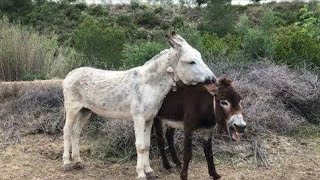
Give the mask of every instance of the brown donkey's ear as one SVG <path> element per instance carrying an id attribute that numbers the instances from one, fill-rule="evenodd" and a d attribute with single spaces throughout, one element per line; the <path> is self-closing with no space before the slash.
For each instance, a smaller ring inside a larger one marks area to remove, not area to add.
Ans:
<path id="1" fill-rule="evenodd" d="M 226 77 L 223 77 L 218 80 L 219 85 L 226 86 L 231 86 L 233 81 L 230 79 Z"/>
<path id="2" fill-rule="evenodd" d="M 204 86 L 209 93 L 213 95 L 215 95 L 217 93 L 218 87 L 216 84 L 206 84 L 208 85 L 204 85 Z"/>

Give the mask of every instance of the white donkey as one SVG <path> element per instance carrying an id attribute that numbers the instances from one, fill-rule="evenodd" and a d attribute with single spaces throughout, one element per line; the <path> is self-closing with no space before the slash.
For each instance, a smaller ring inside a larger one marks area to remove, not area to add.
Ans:
<path id="1" fill-rule="evenodd" d="M 139 180 L 146 179 L 146 174 L 152 176 L 155 174 L 150 166 L 149 157 L 150 137 L 153 120 L 161 106 L 163 100 L 175 83 L 180 80 L 186 84 L 190 84 L 215 82 L 216 78 L 215 76 L 203 61 L 199 52 L 188 44 L 182 37 L 172 32 L 171 36 L 167 36 L 171 48 L 163 51 L 141 66 L 124 71 L 114 71 L 102 70 L 86 67 L 79 68 L 74 70 L 68 74 L 63 83 L 64 102 L 66 113 L 66 120 L 64 128 L 64 142 L 63 165 L 65 170 L 82 167 L 83 165 L 79 152 L 79 139 L 82 128 L 89 118 L 92 112 L 96 113 L 104 117 L 122 119 L 133 119 L 135 132 L 137 156 L 137 164 L 136 169 Z M 70 148 L 72 148 L 72 160 L 75 162 L 72 164 L 70 160 Z"/>

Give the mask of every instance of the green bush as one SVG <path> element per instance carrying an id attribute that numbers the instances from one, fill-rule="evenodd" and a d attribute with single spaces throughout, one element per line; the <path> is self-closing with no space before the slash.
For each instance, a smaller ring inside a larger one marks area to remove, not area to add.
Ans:
<path id="1" fill-rule="evenodd" d="M 278 13 L 273 11 L 270 9 L 266 9 L 263 13 L 261 20 L 261 24 L 260 25 L 262 30 L 267 31 L 273 29 L 279 26 L 284 24 L 284 20 L 282 20 L 279 16 L 278 18 Z"/>
<path id="2" fill-rule="evenodd" d="M 130 5 L 131 9 L 135 10 L 141 7 L 140 6 L 140 5 L 138 1 L 136 0 L 131 0 L 130 3 Z"/>
<path id="3" fill-rule="evenodd" d="M 214 33 L 218 35 L 220 37 L 225 35 L 234 31 L 234 25 L 236 18 L 236 16 L 235 7 L 230 4 L 230 0 L 210 0 L 204 14 L 203 22 L 199 24 L 199 29 L 203 32 Z"/>
<path id="4" fill-rule="evenodd" d="M 308 6 L 305 6 L 299 10 L 298 20 L 295 24 L 302 28 L 301 30 L 309 36 L 318 40 L 320 40 L 320 4 L 318 4 L 316 9 L 313 11 L 310 10 Z"/>
<path id="5" fill-rule="evenodd" d="M 89 15 L 98 17 L 101 16 L 108 16 L 109 12 L 109 10 L 107 6 L 100 5 L 97 5 L 93 6 L 89 6 L 88 9 L 88 13 Z"/>
<path id="6" fill-rule="evenodd" d="M 101 22 L 90 17 L 87 17 L 84 21 L 78 28 L 74 33 L 73 37 L 75 49 L 79 52 L 83 52 L 87 56 L 89 64 L 95 67 L 102 68 L 118 68 L 122 65 L 120 61 L 122 57 L 121 54 L 125 40 L 125 32 L 122 28 L 116 27 L 106 27 L 104 23 Z"/>
<path id="7" fill-rule="evenodd" d="M 141 43 L 130 44 L 126 44 L 123 51 L 123 61 L 122 61 L 125 67 L 133 67 L 142 65 L 147 61 L 149 60 L 154 56 L 159 53 L 167 47 L 163 44 L 158 42 L 139 42 Z"/>
<path id="8" fill-rule="evenodd" d="M 14 25 L 10 24 L 8 18 L 3 18 L 5 19 L 0 20 L 0 64 L 0 79 L 6 81 L 28 80 L 39 79 L 44 79 L 49 77 L 52 65 L 53 65 L 56 59 L 56 54 L 59 54 L 58 47 L 57 37 L 55 36 L 50 38 L 38 34 L 25 28 L 20 25 Z"/>
<path id="9" fill-rule="evenodd" d="M 251 27 L 252 29 L 252 27 L 249 17 L 246 15 L 241 15 L 239 18 L 238 22 L 235 25 L 235 31 L 238 35 L 243 36 Z"/>
<path id="10" fill-rule="evenodd" d="M 36 5 L 33 11 L 26 15 L 25 21 L 21 23 L 25 24 L 30 25 L 34 28 L 41 33 L 45 34 L 49 32 L 53 32 L 58 35 L 59 41 L 63 43 L 68 40 L 69 40 L 73 31 L 83 20 L 84 16 L 82 12 L 83 7 L 65 2 L 58 2 L 60 3 L 54 2 L 44 1 Z"/>
<path id="11" fill-rule="evenodd" d="M 183 27 L 185 25 L 184 18 L 182 17 L 177 16 L 175 17 L 174 17 L 171 23 L 172 27 L 177 28 Z"/>
<path id="12" fill-rule="evenodd" d="M 160 7 L 156 7 L 154 10 L 154 13 L 159 14 L 164 12 L 164 8 L 162 6 L 158 6 Z"/>
<path id="13" fill-rule="evenodd" d="M 161 24 L 161 20 L 159 16 L 153 12 L 149 11 L 144 11 L 142 12 L 137 14 L 136 20 L 138 25 L 144 26 L 148 28 L 153 28 L 160 25 Z"/>
<path id="14" fill-rule="evenodd" d="M 6 15 L 11 22 L 13 21 L 17 21 L 24 22 L 26 19 L 26 15 L 32 11 L 34 7 L 34 5 L 32 2 L 32 0 L 1 0 L 0 3 L 0 17 L 1 19 L 3 15 Z"/>
<path id="15" fill-rule="evenodd" d="M 191 24 L 184 26 L 180 28 L 176 29 L 177 33 L 181 35 L 189 44 L 201 52 L 203 52 L 202 49 L 202 36 L 200 32 L 201 31 L 198 31 L 196 26 L 194 24 Z"/>
<path id="16" fill-rule="evenodd" d="M 308 32 L 304 31 L 303 28 L 293 25 L 292 26 L 279 28 L 276 32 L 277 36 L 276 55 L 278 61 L 281 62 L 296 66 L 302 64 L 302 62 L 309 62 L 316 66 L 320 67 L 320 41 L 308 35 Z"/>
<path id="17" fill-rule="evenodd" d="M 241 46 L 242 40 L 240 36 L 231 35 L 229 34 L 221 38 L 214 34 L 213 35 L 209 34 L 204 34 L 202 39 L 203 47 L 203 53 L 204 59 L 205 59 L 210 62 L 214 61 L 216 62 L 223 61 L 227 61 L 230 63 L 237 63 L 241 62 L 245 63 L 250 62 L 248 58 L 245 56 L 244 52 L 241 48 Z"/>
<path id="18" fill-rule="evenodd" d="M 244 34 L 243 39 L 243 48 L 246 55 L 255 59 L 260 58 L 267 58 L 272 59 L 274 56 L 276 43 L 275 40 L 276 40 L 273 36 L 273 35 L 263 31 L 264 30 L 256 29 L 250 29 Z"/>
<path id="19" fill-rule="evenodd" d="M 120 15 L 116 17 L 116 23 L 121 26 L 124 27 L 128 28 L 134 26 L 132 19 L 129 15 Z"/>
<path id="20" fill-rule="evenodd" d="M 276 48 L 276 54 L 278 62 L 287 63 L 290 65 L 298 66 L 305 62 L 310 63 L 316 66 L 320 67 L 320 53 L 319 55 L 320 47 L 319 45 L 320 41 L 320 5 L 317 6 L 314 11 L 311 11 L 309 7 L 306 5 L 299 10 L 298 17 L 297 21 L 293 24 L 289 26 L 281 27 L 274 30 L 278 41 Z"/>
<path id="21" fill-rule="evenodd" d="M 204 50 L 209 51 L 215 55 L 222 54 L 226 54 L 227 48 L 227 44 L 220 38 L 216 35 L 214 34 L 212 35 L 208 34 L 204 34 L 203 37 L 203 42 L 202 40 Z"/>

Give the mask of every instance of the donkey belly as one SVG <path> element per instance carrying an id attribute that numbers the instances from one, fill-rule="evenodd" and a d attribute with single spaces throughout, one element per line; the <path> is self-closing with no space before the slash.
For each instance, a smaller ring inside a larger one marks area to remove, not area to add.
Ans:
<path id="1" fill-rule="evenodd" d="M 104 108 L 100 106 L 96 106 L 92 105 L 94 106 L 87 106 L 86 108 L 90 109 L 93 112 L 101 116 L 114 119 L 132 119 L 132 115 L 130 111 L 130 109 L 126 110 L 122 110 L 113 108 L 112 107 L 106 108 Z"/>
<path id="2" fill-rule="evenodd" d="M 182 130 L 184 129 L 184 125 L 183 121 L 179 120 L 171 119 L 161 119 L 163 126 L 169 127 L 177 129 L 181 129 Z M 215 122 L 213 125 L 207 126 L 196 126 L 194 130 L 194 131 L 202 133 L 207 132 L 212 132 L 212 131 L 215 126 Z"/>
<path id="3" fill-rule="evenodd" d="M 173 128 L 178 129 L 182 129 L 183 131 L 183 121 L 176 120 L 170 119 L 162 119 L 162 122 L 164 126 Z"/>

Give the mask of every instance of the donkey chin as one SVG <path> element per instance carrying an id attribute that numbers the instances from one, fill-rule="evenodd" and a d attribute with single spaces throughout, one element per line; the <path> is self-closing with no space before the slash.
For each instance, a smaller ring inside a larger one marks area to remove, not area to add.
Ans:
<path id="1" fill-rule="evenodd" d="M 240 141 L 242 135 L 246 128 L 246 124 L 244 120 L 243 121 L 243 117 L 240 113 L 240 115 L 233 115 L 230 119 L 227 124 L 228 132 L 229 135 L 231 139 L 237 142 Z"/>

